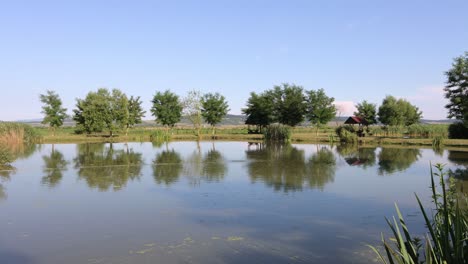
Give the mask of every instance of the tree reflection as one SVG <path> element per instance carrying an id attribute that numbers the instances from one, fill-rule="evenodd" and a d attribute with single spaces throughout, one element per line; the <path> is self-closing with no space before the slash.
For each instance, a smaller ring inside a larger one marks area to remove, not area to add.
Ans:
<path id="1" fill-rule="evenodd" d="M 54 187 L 58 185 L 62 178 L 62 171 L 66 170 L 68 163 L 64 158 L 62 153 L 54 149 L 54 145 L 52 145 L 52 153 L 48 156 L 43 156 L 44 166 L 43 170 L 45 174 L 41 180 L 42 184 L 46 185 L 50 187 Z"/>
<path id="2" fill-rule="evenodd" d="M 182 160 L 180 156 L 176 151 L 172 150 L 166 150 L 157 154 L 155 159 L 153 162 L 153 175 L 155 180 L 158 185 L 163 183 L 167 185 L 177 182 L 183 169 L 183 165 Z"/>
<path id="3" fill-rule="evenodd" d="M 449 150 L 448 155 L 448 160 L 457 165 L 463 165 L 468 166 L 468 152 L 466 151 L 459 151 Z"/>
<path id="4" fill-rule="evenodd" d="M 212 149 L 207 152 L 204 157 L 202 161 L 203 164 L 202 169 L 202 173 L 203 177 L 209 181 L 219 181 L 223 179 L 227 170 L 227 167 L 224 159 L 221 153 L 215 149 L 214 145 L 213 143 Z"/>
<path id="5" fill-rule="evenodd" d="M 376 148 L 368 147 L 360 147 L 357 145 L 342 144 L 342 145 L 337 146 L 337 150 L 338 154 L 343 157 L 348 164 L 352 166 L 361 166 L 364 168 L 370 167 L 376 165 Z"/>
<path id="6" fill-rule="evenodd" d="M 378 171 L 379 175 L 390 174 L 400 171 L 404 171 L 408 168 L 421 157 L 421 153 L 419 149 L 397 148 L 382 148 L 378 156 L 379 160 L 378 164 L 379 166 Z"/>
<path id="7" fill-rule="evenodd" d="M 138 179 L 141 175 L 142 157 L 142 153 L 137 153 L 132 150 L 127 148 L 123 149 L 115 150 L 112 143 L 107 147 L 103 144 L 82 144 L 78 145 L 78 156 L 74 159 L 75 167 L 78 171 L 79 178 L 85 180 L 89 187 L 98 189 L 101 191 L 106 191 L 111 188 L 115 191 L 122 189 L 127 184 L 128 180 Z"/>
<path id="8" fill-rule="evenodd" d="M 276 190 L 281 190 L 285 192 L 302 190 L 303 186 L 307 183 L 309 187 L 317 188 L 322 188 L 327 182 L 332 181 L 334 177 L 336 164 L 334 156 L 332 152 L 325 148 L 320 149 L 306 162 L 304 151 L 290 145 L 265 144 L 259 144 L 256 149 L 250 149 L 245 152 L 248 160 L 248 170 L 252 181 L 262 181 Z"/>
<path id="9" fill-rule="evenodd" d="M 336 160 L 334 155 L 332 151 L 324 147 L 323 147 L 310 157 L 308 165 L 309 174 L 307 178 L 308 185 L 311 187 L 316 187 L 322 189 L 327 182 L 333 182 L 336 170 Z"/>

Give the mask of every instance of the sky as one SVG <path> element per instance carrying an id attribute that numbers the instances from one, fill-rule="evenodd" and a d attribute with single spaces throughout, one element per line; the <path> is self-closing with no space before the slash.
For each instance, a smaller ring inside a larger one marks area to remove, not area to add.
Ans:
<path id="1" fill-rule="evenodd" d="M 57 91 L 70 115 L 78 98 L 84 98 L 88 92 L 102 88 L 119 88 L 128 95 L 141 96 L 147 114 L 145 119 L 152 119 L 149 113 L 151 99 L 157 91 L 170 90 L 183 98 L 189 90 L 198 90 L 204 93 L 219 92 L 227 98 L 232 114 L 240 114 L 251 92 L 261 92 L 283 83 L 300 85 L 309 91 L 323 88 L 328 96 L 334 97 L 342 116 L 351 115 L 355 104 L 365 100 L 379 105 L 386 95 L 404 98 L 421 109 L 425 119 L 444 119 L 447 114 L 443 90 L 446 80 L 444 73 L 450 69 L 453 59 L 468 50 L 468 1 L 395 0 L 349 1 L 248 0 L 216 1 L 145 1 L 141 0 L 123 1 L 97 0 L 41 1 L 0 1 L 0 120 L 9 121 L 42 118 L 39 96 L 49 90 Z"/>

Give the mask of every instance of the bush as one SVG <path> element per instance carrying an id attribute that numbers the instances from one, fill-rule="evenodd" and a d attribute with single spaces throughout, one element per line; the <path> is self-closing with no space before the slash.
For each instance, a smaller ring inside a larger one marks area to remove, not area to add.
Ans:
<path id="1" fill-rule="evenodd" d="M 0 145 L 0 168 L 3 167 L 10 166 L 10 164 L 13 160 L 12 154 L 11 153 L 8 148 L 5 147 Z"/>
<path id="2" fill-rule="evenodd" d="M 452 124 L 451 124 L 448 129 L 449 130 L 448 137 L 452 139 L 468 139 L 468 127 L 466 127 L 463 123 L 459 122 L 456 123 Z"/>
<path id="3" fill-rule="evenodd" d="M 338 136 L 339 137 L 341 142 L 346 143 L 357 143 L 358 141 L 358 137 L 356 133 L 356 131 L 354 127 L 350 125 L 344 125 L 337 127 L 335 131 Z"/>
<path id="4" fill-rule="evenodd" d="M 291 129 L 289 126 L 278 124 L 274 124 L 266 127 L 263 132 L 264 136 L 264 139 L 268 141 L 285 142 L 289 142 L 291 138 Z"/>

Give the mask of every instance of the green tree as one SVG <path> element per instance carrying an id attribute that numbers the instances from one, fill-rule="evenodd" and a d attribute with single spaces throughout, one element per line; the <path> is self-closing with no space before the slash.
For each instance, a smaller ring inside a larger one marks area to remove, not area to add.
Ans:
<path id="1" fill-rule="evenodd" d="M 355 106 L 357 110 L 358 111 L 354 112 L 354 115 L 363 119 L 367 121 L 368 125 L 376 124 L 377 122 L 377 108 L 376 104 L 374 104 L 370 103 L 365 100 Z"/>
<path id="2" fill-rule="evenodd" d="M 176 123 L 180 121 L 182 114 L 182 110 L 183 108 L 178 96 L 168 90 L 163 93 L 157 92 L 152 101 L 153 105 L 151 109 L 152 115 L 156 118 L 156 122 L 165 126 L 172 128 Z"/>
<path id="3" fill-rule="evenodd" d="M 380 122 L 385 125 L 394 126 L 401 126 L 403 125 L 408 126 L 412 124 L 418 123 L 422 115 L 422 113 L 417 107 L 412 105 L 407 101 L 403 99 L 397 99 L 391 95 L 385 97 L 382 104 L 379 108 L 378 113 Z"/>
<path id="4" fill-rule="evenodd" d="M 197 132 L 197 135 L 200 135 L 200 131 L 203 120 L 202 117 L 202 96 L 200 91 L 193 90 L 188 92 L 187 96 L 184 98 L 182 102 L 183 106 L 183 112 L 184 116 L 186 116 L 192 124 L 194 128 Z"/>
<path id="5" fill-rule="evenodd" d="M 64 120 L 68 117 L 66 113 L 67 109 L 62 107 L 62 102 L 58 94 L 53 91 L 48 90 L 45 94 L 40 94 L 40 101 L 44 104 L 42 108 L 42 112 L 45 116 L 41 124 L 48 124 L 53 131 L 55 136 L 55 131 L 57 127 L 62 127 Z"/>
<path id="6" fill-rule="evenodd" d="M 143 110 L 142 105 L 142 101 L 140 101 L 140 97 L 134 97 L 132 95 L 128 101 L 128 111 L 129 115 L 128 117 L 128 121 L 126 125 L 126 134 L 128 134 L 128 129 L 135 126 L 137 124 L 143 123 L 142 122 L 142 118 L 146 112 L 146 111 Z"/>
<path id="7" fill-rule="evenodd" d="M 273 103 L 266 93 L 258 94 L 252 92 L 247 102 L 246 108 L 242 109 L 242 113 L 247 116 L 245 124 L 249 125 L 253 125 L 257 126 L 261 133 L 262 129 L 272 123 L 274 119 L 273 112 L 273 107 L 274 109 Z"/>
<path id="8" fill-rule="evenodd" d="M 465 54 L 454 59 L 451 69 L 445 73 L 447 77 L 447 84 L 444 89 L 445 93 L 445 98 L 449 99 L 449 103 L 445 107 L 449 110 L 448 118 L 454 118 L 458 120 L 463 121 L 465 127 L 468 127 L 468 52 L 465 52 Z"/>
<path id="9" fill-rule="evenodd" d="M 201 113 L 203 118 L 206 122 L 212 126 L 213 136 L 215 133 L 215 125 L 221 122 L 223 118 L 228 114 L 229 108 L 228 104 L 223 96 L 218 93 L 213 94 L 209 93 L 203 96 L 201 101 L 202 105 Z"/>
<path id="10" fill-rule="evenodd" d="M 122 130 L 128 126 L 129 120 L 129 103 L 127 96 L 121 91 L 117 89 L 112 89 L 112 96 L 110 102 L 111 112 L 112 116 L 112 120 L 106 124 L 111 136 L 113 135 L 113 130 L 118 129 Z"/>
<path id="11" fill-rule="evenodd" d="M 319 127 L 326 124 L 333 119 L 336 115 L 336 108 L 334 104 L 333 105 L 334 99 L 333 97 L 329 97 L 325 94 L 324 89 L 320 89 L 316 91 L 314 90 L 307 91 L 307 103 L 306 114 L 307 118 L 311 123 L 317 127 L 317 134 Z"/>
<path id="12" fill-rule="evenodd" d="M 266 91 L 273 103 L 274 108 L 273 115 L 275 117 L 275 121 L 279 122 L 279 123 L 291 126 L 295 126 L 304 121 L 304 116 L 306 112 L 306 99 L 303 92 L 303 87 L 292 84 L 292 85 L 285 83 L 278 86 L 274 86 L 273 90 Z"/>

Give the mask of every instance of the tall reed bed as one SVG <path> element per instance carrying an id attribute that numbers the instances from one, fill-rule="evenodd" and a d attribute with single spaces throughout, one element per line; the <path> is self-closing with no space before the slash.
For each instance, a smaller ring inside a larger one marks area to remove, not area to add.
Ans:
<path id="1" fill-rule="evenodd" d="M 428 232 L 424 238 L 413 237 L 410 233 L 402 214 L 396 204 L 396 209 L 398 217 L 391 220 L 387 219 L 386 220 L 392 232 L 393 237 L 388 240 L 382 235 L 382 242 L 385 253 L 381 254 L 375 247 L 370 246 L 376 253 L 381 263 L 395 263 L 410 264 L 429 263 L 439 264 L 462 263 L 468 263 L 468 210 L 459 206 L 461 198 L 466 201 L 466 197 L 457 196 L 453 181 L 449 181 L 449 185 L 446 186 L 444 177 L 446 176 L 443 170 L 443 166 L 439 164 L 434 167 L 438 170 L 434 173 L 431 166 L 431 176 L 432 204 L 433 208 L 429 211 L 424 208 L 418 196 L 416 198 L 423 216 Z M 439 184 L 437 185 L 433 176 L 439 177 Z"/>
<path id="2" fill-rule="evenodd" d="M 264 130 L 264 138 L 266 141 L 285 142 L 289 142 L 291 139 L 291 129 L 289 126 L 278 124 L 268 125 Z"/>
<path id="3" fill-rule="evenodd" d="M 32 143 L 38 141 L 40 138 L 37 132 L 31 126 L 24 124 L 12 122 L 0 122 L 0 144 L 4 145 L 8 145 L 28 143 Z"/>

